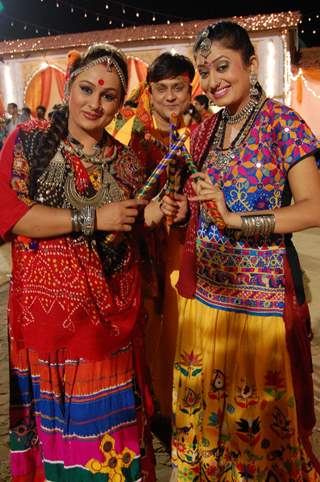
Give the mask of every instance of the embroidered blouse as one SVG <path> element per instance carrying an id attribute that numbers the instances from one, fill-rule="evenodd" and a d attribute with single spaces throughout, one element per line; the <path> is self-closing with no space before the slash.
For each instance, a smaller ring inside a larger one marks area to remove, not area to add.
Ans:
<path id="1" fill-rule="evenodd" d="M 196 242 L 197 276 L 196 298 L 212 307 L 234 311 L 262 315 L 282 316 L 284 307 L 284 257 L 286 250 L 284 235 L 273 235 L 268 239 L 238 238 L 234 230 L 219 231 L 210 221 L 201 208 Z M 222 188 L 228 208 L 233 212 L 245 212 L 274 209 L 288 203 L 285 199 L 285 193 L 289 189 L 287 181 L 289 169 L 306 157 L 313 154 L 319 147 L 319 143 L 305 122 L 291 109 L 271 99 L 267 99 L 257 116 L 245 142 L 233 150 L 228 167 L 222 173 L 210 160 L 212 156 L 208 155 L 203 167 Z M 288 195 L 289 203 L 292 197 Z"/>

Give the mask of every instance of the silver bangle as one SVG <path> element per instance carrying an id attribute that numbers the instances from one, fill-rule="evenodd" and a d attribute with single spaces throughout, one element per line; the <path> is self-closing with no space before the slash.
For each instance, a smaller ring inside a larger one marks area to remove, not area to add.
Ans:
<path id="1" fill-rule="evenodd" d="M 79 219 L 79 211 L 75 209 L 71 209 L 71 218 L 72 228 L 72 232 L 79 232 L 81 231 L 81 227 Z"/>
<path id="2" fill-rule="evenodd" d="M 256 236 L 267 237 L 271 235 L 274 231 L 275 227 L 275 214 L 263 214 L 259 215 L 241 215 L 241 234 L 246 237 Z"/>
<path id="3" fill-rule="evenodd" d="M 80 210 L 78 216 L 81 229 L 82 233 L 86 236 L 90 236 L 94 233 L 95 225 L 95 221 L 96 211 L 95 207 L 91 206 L 86 206 Z"/>

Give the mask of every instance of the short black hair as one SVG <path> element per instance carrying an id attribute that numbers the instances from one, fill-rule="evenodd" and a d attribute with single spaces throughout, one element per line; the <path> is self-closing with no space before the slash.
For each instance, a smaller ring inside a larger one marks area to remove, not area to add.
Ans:
<path id="1" fill-rule="evenodd" d="M 41 110 L 45 113 L 47 109 L 46 108 L 46 107 L 42 105 L 38 105 L 36 108 L 36 110 Z"/>
<path id="2" fill-rule="evenodd" d="M 201 95 L 197 95 L 194 99 L 194 101 L 196 101 L 203 106 L 208 110 L 209 106 L 209 100 L 207 96 L 203 94 L 199 94 Z"/>
<path id="3" fill-rule="evenodd" d="M 7 107 L 12 106 L 10 107 L 18 108 L 17 104 L 13 102 L 9 102 L 11 103 L 8 103 Z"/>
<path id="4" fill-rule="evenodd" d="M 23 113 L 31 116 L 31 110 L 28 106 L 24 106 L 21 111 Z"/>
<path id="5" fill-rule="evenodd" d="M 187 72 L 191 84 L 195 74 L 195 70 L 192 61 L 187 57 L 183 55 L 179 54 L 173 54 L 169 52 L 165 52 L 156 58 L 151 64 L 148 69 L 147 76 L 147 83 L 158 82 L 165 79 L 170 78 L 174 78 Z"/>

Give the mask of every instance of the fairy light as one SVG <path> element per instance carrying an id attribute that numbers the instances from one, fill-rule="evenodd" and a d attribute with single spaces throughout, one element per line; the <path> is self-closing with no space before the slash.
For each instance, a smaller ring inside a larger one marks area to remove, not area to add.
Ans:
<path id="1" fill-rule="evenodd" d="M 291 104 L 291 59 L 290 52 L 288 46 L 287 36 L 283 34 L 282 34 L 281 38 L 282 40 L 284 55 L 284 100 L 285 104 L 290 106 Z"/>
<path id="2" fill-rule="evenodd" d="M 10 65 L 5 64 L 4 66 L 4 70 L 3 74 L 4 82 L 5 98 L 7 99 L 7 103 L 15 101 L 14 100 L 14 94 L 13 87 L 14 83 L 12 78 L 11 73 Z"/>
<path id="3" fill-rule="evenodd" d="M 299 72 L 295 75 L 291 74 L 291 80 L 295 82 L 300 78 L 302 79 L 304 86 L 308 92 L 312 94 L 315 98 L 320 99 L 320 94 L 316 93 L 314 89 L 308 84 L 308 82 L 305 77 L 304 77 L 302 68 L 299 68 L 298 71 Z"/>
<path id="4" fill-rule="evenodd" d="M 124 43 L 145 42 L 149 39 L 168 40 L 192 42 L 194 40 L 196 33 L 205 28 L 208 24 L 208 20 L 198 21 L 184 21 L 181 17 L 178 23 L 164 23 L 156 28 L 154 23 L 158 18 L 157 14 L 153 11 L 149 25 L 138 26 L 134 29 L 123 28 L 111 29 L 116 19 L 108 18 L 104 15 L 95 14 L 94 18 L 99 16 L 102 26 L 102 19 L 104 25 L 109 25 L 108 41 L 118 44 Z M 13 40 L 0 43 L 0 56 L 16 58 L 27 53 L 60 49 L 71 49 L 78 45 L 84 46 L 89 45 L 94 42 L 105 41 L 105 35 L 103 32 L 86 32 L 74 34 L 57 35 L 57 31 L 50 30 L 46 27 L 34 24 L 28 24 L 33 31 L 36 27 L 41 31 L 53 33 L 55 36 L 53 43 L 52 38 L 43 37 L 39 39 L 39 43 L 35 43 L 33 39 Z M 244 17 L 232 17 L 231 20 L 235 21 L 250 32 L 261 31 L 269 31 L 276 30 L 282 32 L 289 28 L 296 28 L 301 16 L 299 12 L 283 12 L 278 14 L 267 14 Z M 20 22 L 23 26 L 23 21 L 10 16 L 9 21 L 15 21 L 15 25 Z M 140 15 L 141 18 L 141 9 L 139 9 Z M 60 5 L 64 3 L 61 0 Z"/>
<path id="5" fill-rule="evenodd" d="M 267 65 L 266 86 L 266 90 L 267 96 L 272 97 L 274 96 L 275 92 L 275 80 L 274 76 L 275 68 L 275 46 L 273 40 L 268 41 L 267 52 Z"/>

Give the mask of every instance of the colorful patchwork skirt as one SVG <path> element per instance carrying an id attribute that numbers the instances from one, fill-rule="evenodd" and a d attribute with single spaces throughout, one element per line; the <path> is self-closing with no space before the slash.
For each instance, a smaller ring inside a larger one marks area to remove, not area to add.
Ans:
<path id="1" fill-rule="evenodd" d="M 103 482 L 110 481 L 117 482 L 154 481 L 154 463 L 141 393 L 135 374 L 132 345 L 131 344 L 99 361 L 88 361 L 81 359 L 69 359 L 67 352 L 60 351 L 55 355 L 42 360 L 36 352 L 27 349 L 17 350 L 13 344 L 11 347 L 11 386 L 10 439 L 12 482 Z"/>
<path id="2" fill-rule="evenodd" d="M 228 482 L 253 480 L 257 481 L 284 482 L 320 481 L 319 466 L 308 444 L 302 442 L 298 428 L 297 410 L 292 369 L 287 349 L 284 319 L 280 317 L 255 316 L 214 309 L 196 300 L 188 300 L 181 298 L 180 306 L 179 334 L 175 361 L 173 402 L 174 422 L 173 450 L 172 455 L 177 481 L 184 481 L 221 481 Z"/>

